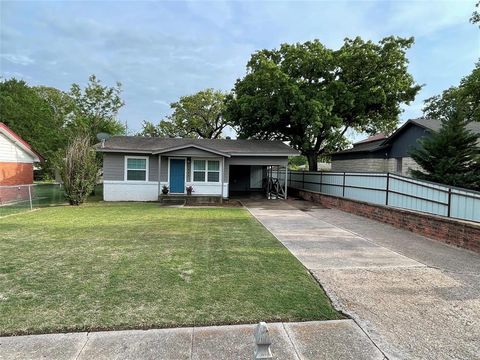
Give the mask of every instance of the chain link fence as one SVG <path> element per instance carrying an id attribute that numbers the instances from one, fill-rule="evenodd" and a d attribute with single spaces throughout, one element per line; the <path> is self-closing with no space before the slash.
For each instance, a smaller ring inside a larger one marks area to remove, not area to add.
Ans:
<path id="1" fill-rule="evenodd" d="M 12 214 L 24 212 L 38 208 L 61 204 L 65 203 L 64 190 L 62 184 L 34 184 L 30 185 L 0 186 L 0 217 Z"/>

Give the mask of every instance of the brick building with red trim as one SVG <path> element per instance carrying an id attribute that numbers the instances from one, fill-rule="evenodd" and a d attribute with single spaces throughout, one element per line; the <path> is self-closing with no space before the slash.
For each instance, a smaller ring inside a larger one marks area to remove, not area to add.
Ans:
<path id="1" fill-rule="evenodd" d="M 0 122 L 0 186 L 18 185 L 33 184 L 33 167 L 35 162 L 43 161 L 43 158 L 25 141 L 5 124 Z"/>

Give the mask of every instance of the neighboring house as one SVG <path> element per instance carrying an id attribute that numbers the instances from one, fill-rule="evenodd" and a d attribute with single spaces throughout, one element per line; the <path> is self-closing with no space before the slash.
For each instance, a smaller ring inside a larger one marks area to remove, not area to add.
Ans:
<path id="1" fill-rule="evenodd" d="M 42 161 L 42 158 L 30 145 L 3 123 L 0 123 L 0 186 L 11 185 L 16 185 L 33 184 L 33 171 L 34 163 Z"/>
<path id="2" fill-rule="evenodd" d="M 338 152 L 331 155 L 332 171 L 343 172 L 353 171 L 362 172 L 393 172 L 405 175 L 409 175 L 411 169 L 419 169 L 418 165 L 409 155 L 411 150 L 420 146 L 418 140 L 426 136 L 430 136 L 432 131 L 438 131 L 441 127 L 441 122 L 437 120 L 421 118 L 409 120 L 396 130 L 393 134 L 388 137 L 382 134 L 375 135 L 365 140 L 354 144 L 351 149 Z M 480 134 L 480 123 L 471 123 L 466 127 L 473 131 Z"/>
<path id="3" fill-rule="evenodd" d="M 194 196 L 204 195 L 226 198 L 237 192 L 261 191 L 269 166 L 281 167 L 286 172 L 289 156 L 295 156 L 299 153 L 280 141 L 213 139 L 153 138 L 126 136 L 114 136 L 97 145 L 97 150 L 103 154 L 104 201 L 150 201 L 157 200 L 164 185 L 168 187 L 171 194 L 186 194 L 186 186 L 193 186 Z"/>

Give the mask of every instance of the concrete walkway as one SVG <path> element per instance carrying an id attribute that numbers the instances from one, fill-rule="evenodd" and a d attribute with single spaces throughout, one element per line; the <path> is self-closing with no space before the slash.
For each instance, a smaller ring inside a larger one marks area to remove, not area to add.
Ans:
<path id="1" fill-rule="evenodd" d="M 350 315 L 389 359 L 480 359 L 480 255 L 453 247 L 377 222 L 333 209 L 324 209 L 305 201 L 250 201 L 244 202 L 249 210 L 307 267 L 323 286 L 337 308 Z"/>
<path id="2" fill-rule="evenodd" d="M 20 360 L 35 359 L 101 360 L 106 359 L 156 359 L 187 360 L 226 359 L 230 360 L 253 359 L 254 343 L 253 337 L 254 325 L 233 325 L 224 326 L 150 330 L 118 331 L 106 332 L 39 335 L 0 338 L 0 359 L 16 359 Z M 268 325 L 272 341 L 272 351 L 274 358 L 279 360 L 324 359 L 336 360 L 341 359 L 358 360 L 385 359 L 381 353 L 358 326 L 351 320 L 338 320 L 295 323 L 273 323 Z"/>

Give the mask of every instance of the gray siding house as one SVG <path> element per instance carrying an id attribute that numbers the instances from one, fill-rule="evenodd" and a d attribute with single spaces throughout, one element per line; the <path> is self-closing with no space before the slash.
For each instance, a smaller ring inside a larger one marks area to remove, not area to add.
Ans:
<path id="1" fill-rule="evenodd" d="M 411 150 L 420 146 L 418 140 L 426 136 L 430 136 L 431 133 L 437 131 L 441 128 L 441 122 L 433 119 L 420 118 L 409 120 L 388 137 L 377 135 L 371 137 L 363 141 L 354 144 L 351 149 L 338 152 L 331 155 L 332 171 L 343 172 L 353 171 L 368 172 L 393 172 L 405 175 L 409 175 L 411 169 L 419 169 L 418 165 L 409 155 Z M 479 134 L 480 130 L 480 123 L 470 123 L 467 128 Z"/>
<path id="2" fill-rule="evenodd" d="M 226 198 L 237 192 L 260 191 L 262 190 L 268 167 L 281 168 L 286 174 L 289 156 L 295 156 L 299 153 L 280 141 L 212 139 L 154 138 L 127 136 L 114 136 L 97 145 L 96 150 L 103 153 L 104 201 L 153 201 L 158 199 L 164 185 L 168 187 L 171 194 L 186 194 L 186 186 L 192 186 L 194 191 L 193 196 L 212 196 Z"/>

